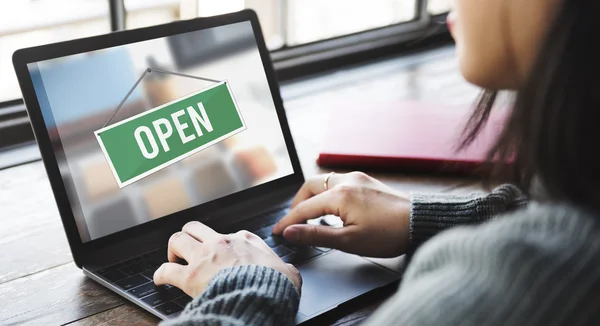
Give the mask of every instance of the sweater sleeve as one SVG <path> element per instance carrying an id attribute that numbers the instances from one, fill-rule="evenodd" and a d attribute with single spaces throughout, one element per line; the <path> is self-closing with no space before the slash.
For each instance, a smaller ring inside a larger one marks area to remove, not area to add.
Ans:
<path id="1" fill-rule="evenodd" d="M 410 252 L 414 252 L 419 246 L 441 231 L 457 226 L 478 224 L 525 205 L 527 200 L 523 193 L 513 185 L 505 184 L 495 188 L 490 194 L 472 194 L 466 195 L 415 193 L 411 193 L 411 207 L 409 237 L 410 241 Z"/>
<path id="2" fill-rule="evenodd" d="M 194 326 L 212 325 L 231 326 L 254 325 L 295 325 L 295 319 L 298 309 L 300 296 L 292 282 L 283 274 L 271 268 L 260 266 L 236 266 L 218 272 L 202 295 L 190 302 L 179 316 L 174 319 L 162 323 L 161 326 L 181 326 L 185 325 Z"/>
<path id="3" fill-rule="evenodd" d="M 484 325 L 597 325 L 600 318 L 600 277 L 598 260 L 600 249 L 600 228 L 596 215 L 584 216 L 576 211 L 559 207 L 548 207 L 539 210 L 530 207 L 478 226 L 456 227 L 430 240 L 419 248 L 405 273 L 398 292 L 379 308 L 363 326 L 393 325 L 416 326 L 453 325 L 471 326 Z"/>

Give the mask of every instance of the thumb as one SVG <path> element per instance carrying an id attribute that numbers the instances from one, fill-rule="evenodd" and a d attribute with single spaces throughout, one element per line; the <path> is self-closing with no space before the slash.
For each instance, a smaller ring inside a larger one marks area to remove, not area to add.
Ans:
<path id="1" fill-rule="evenodd" d="M 325 248 L 341 249 L 346 238 L 344 235 L 347 231 L 348 227 L 338 228 L 318 225 L 296 224 L 297 225 L 292 225 L 286 228 L 283 233 L 283 237 L 288 241 L 295 244 L 310 246 L 327 247 Z"/>

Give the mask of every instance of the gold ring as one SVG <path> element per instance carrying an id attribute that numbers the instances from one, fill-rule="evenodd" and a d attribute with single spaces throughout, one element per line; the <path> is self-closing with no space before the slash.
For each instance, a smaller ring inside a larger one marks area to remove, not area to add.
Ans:
<path id="1" fill-rule="evenodd" d="M 329 172 L 331 173 L 327 174 L 324 180 L 324 189 L 327 190 L 328 190 L 328 183 L 331 176 L 335 174 L 335 172 Z"/>

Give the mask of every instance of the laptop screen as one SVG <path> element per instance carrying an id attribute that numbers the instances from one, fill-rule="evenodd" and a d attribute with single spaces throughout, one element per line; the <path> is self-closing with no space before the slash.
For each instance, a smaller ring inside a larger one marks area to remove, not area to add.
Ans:
<path id="1" fill-rule="evenodd" d="M 58 162 L 82 241 L 87 242 L 259 185 L 293 174 L 293 169 L 250 21 L 233 24 L 108 48 L 29 64 L 28 68 Z"/>

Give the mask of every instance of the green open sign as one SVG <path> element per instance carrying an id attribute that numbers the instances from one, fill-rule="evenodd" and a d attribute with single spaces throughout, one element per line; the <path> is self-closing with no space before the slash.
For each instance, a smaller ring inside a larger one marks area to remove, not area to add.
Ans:
<path id="1" fill-rule="evenodd" d="M 95 135 L 118 183 L 121 188 L 242 131 L 247 129 L 227 82 L 223 81 L 217 84 L 96 131 Z"/>

